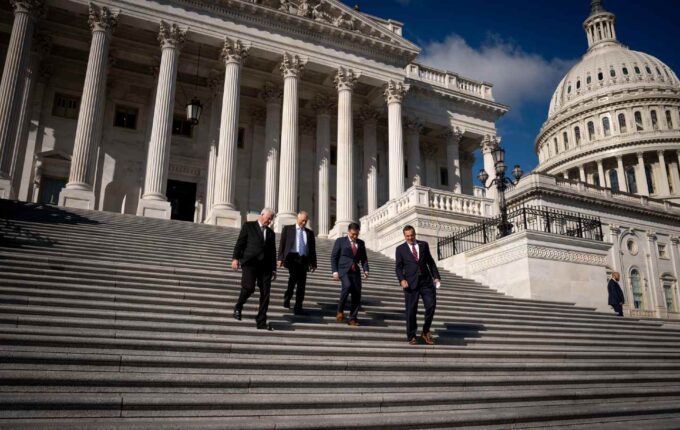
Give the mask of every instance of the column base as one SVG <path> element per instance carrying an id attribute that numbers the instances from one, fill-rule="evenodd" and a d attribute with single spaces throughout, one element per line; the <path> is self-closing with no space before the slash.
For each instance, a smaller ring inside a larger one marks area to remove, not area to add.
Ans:
<path id="1" fill-rule="evenodd" d="M 227 209 L 213 208 L 206 219 L 205 223 L 219 226 L 239 228 L 241 225 L 242 218 L 240 212 L 232 209 Z"/>
<path id="2" fill-rule="evenodd" d="M 297 214 L 291 213 L 281 213 L 276 216 L 274 224 L 274 232 L 279 233 L 283 230 L 283 226 L 296 224 L 297 220 Z"/>
<path id="3" fill-rule="evenodd" d="M 171 219 L 171 206 L 170 202 L 166 201 L 157 200 L 141 199 L 138 204 L 137 212 L 137 216 L 141 216 L 153 218 L 166 219 Z"/>
<path id="4" fill-rule="evenodd" d="M 348 226 L 354 221 L 337 221 L 333 228 L 329 231 L 328 238 L 331 239 L 336 239 L 345 236 L 347 231 Z"/>
<path id="5" fill-rule="evenodd" d="M 7 199 L 11 199 L 13 198 L 12 194 L 12 184 L 10 179 L 0 178 L 0 198 Z"/>
<path id="6" fill-rule="evenodd" d="M 95 210 L 95 199 L 94 192 L 90 190 L 86 190 L 63 188 L 60 193 L 59 198 L 59 206 L 73 208 Z"/>

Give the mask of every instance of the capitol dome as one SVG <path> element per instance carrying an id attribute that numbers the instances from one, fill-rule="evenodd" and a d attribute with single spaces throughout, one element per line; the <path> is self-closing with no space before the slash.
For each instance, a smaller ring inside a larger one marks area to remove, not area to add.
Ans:
<path id="1" fill-rule="evenodd" d="M 547 118 L 536 139 L 535 150 L 540 160 L 536 171 L 556 175 L 566 179 L 585 182 L 615 191 L 656 197 L 680 202 L 680 179 L 678 155 L 680 148 L 680 83 L 675 73 L 665 64 L 654 56 L 629 49 L 617 40 L 614 14 L 605 10 L 601 0 L 592 0 L 590 14 L 583 24 L 588 42 L 588 50 L 579 63 L 573 66 L 558 85 L 552 97 Z"/>

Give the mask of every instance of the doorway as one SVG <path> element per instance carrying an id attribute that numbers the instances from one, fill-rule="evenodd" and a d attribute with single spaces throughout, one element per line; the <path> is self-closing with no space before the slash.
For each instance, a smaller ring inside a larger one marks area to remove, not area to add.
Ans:
<path id="1" fill-rule="evenodd" d="M 38 203 L 57 205 L 59 202 L 59 196 L 62 189 L 66 186 L 67 180 L 62 178 L 57 178 L 46 176 L 42 176 L 40 184 Z"/>
<path id="2" fill-rule="evenodd" d="M 196 183 L 173 180 L 168 180 L 167 187 L 166 196 L 171 205 L 171 219 L 181 220 L 193 222 L 194 220 L 197 185 Z"/>

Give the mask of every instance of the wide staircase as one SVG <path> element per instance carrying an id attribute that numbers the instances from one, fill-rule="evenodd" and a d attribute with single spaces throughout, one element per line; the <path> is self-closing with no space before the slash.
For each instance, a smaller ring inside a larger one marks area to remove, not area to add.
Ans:
<path id="1" fill-rule="evenodd" d="M 364 282 L 360 328 L 334 321 L 339 284 L 330 279 L 329 255 L 332 241 L 318 240 L 319 269 L 309 277 L 305 305 L 308 315 L 296 316 L 281 304 L 287 276 L 283 272 L 273 285 L 269 317 L 275 332 L 255 330 L 257 292 L 245 307 L 243 322 L 231 318 L 241 276 L 228 267 L 238 230 L 204 225 L 0 200 L 0 428 L 153 428 L 316 429 L 483 428 L 680 429 L 680 328 L 659 322 L 624 319 L 563 303 L 515 299 L 451 273 L 442 272 L 434 327 L 436 346 L 406 344 L 402 296 L 389 258 L 370 252 L 371 278 Z"/>

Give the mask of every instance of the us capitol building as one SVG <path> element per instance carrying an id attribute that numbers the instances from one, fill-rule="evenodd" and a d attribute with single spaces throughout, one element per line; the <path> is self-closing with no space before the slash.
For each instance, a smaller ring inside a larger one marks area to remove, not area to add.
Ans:
<path id="1" fill-rule="evenodd" d="M 0 44 L 4 60 L 0 97 L 0 197 L 58 205 L 236 227 L 266 206 L 277 210 L 277 228 L 292 223 L 298 210 L 307 210 L 319 237 L 341 236 L 350 222 L 361 221 L 363 234 L 371 248 L 389 254 L 402 239 L 401 227 L 407 222 L 416 226 L 420 237 L 436 247 L 440 239 L 498 215 L 498 194 L 475 185 L 474 162 L 479 158 L 492 179 L 500 142 L 495 123 L 509 108 L 495 101 L 491 84 L 417 62 L 419 47 L 403 38 L 401 22 L 372 16 L 334 0 L 13 0 L 0 2 Z M 514 296 L 561 300 L 606 309 L 606 272 L 621 271 L 628 316 L 679 318 L 680 234 L 680 87 L 676 75 L 657 58 L 625 48 L 616 38 L 615 17 L 594 0 L 585 24 L 589 50 L 558 86 L 534 147 L 541 164 L 507 193 L 509 207 L 542 207 L 581 213 L 602 219 L 603 236 L 596 240 L 525 231 L 470 251 L 442 259 L 439 263 Z M 552 291 L 540 284 L 561 272 L 565 279 L 551 279 Z"/>

